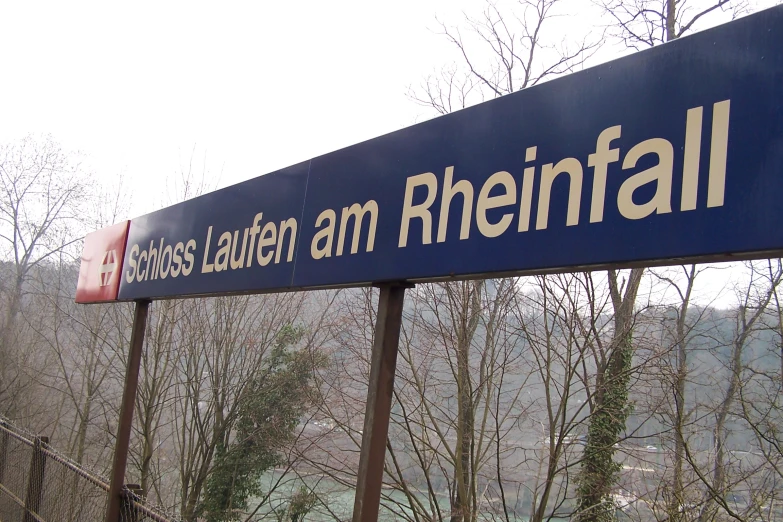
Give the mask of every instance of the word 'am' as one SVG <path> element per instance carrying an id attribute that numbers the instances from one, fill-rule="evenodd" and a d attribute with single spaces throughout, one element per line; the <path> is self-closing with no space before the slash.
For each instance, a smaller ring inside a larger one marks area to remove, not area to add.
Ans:
<path id="1" fill-rule="evenodd" d="M 641 158 L 649 154 L 657 155 L 657 164 L 627 178 L 621 185 L 616 197 L 617 210 L 625 219 L 638 220 L 654 214 L 672 213 L 672 184 L 674 169 L 674 150 L 671 142 L 662 138 L 651 138 L 636 144 L 626 152 L 622 162 L 622 170 L 634 169 Z M 514 176 L 505 171 L 496 172 L 487 179 L 480 190 L 475 205 L 475 222 L 480 233 L 486 237 L 497 237 L 507 231 L 514 220 L 515 212 L 510 210 L 492 223 L 487 215 L 488 210 L 517 206 L 517 232 L 527 232 L 530 227 L 536 166 L 524 168 L 520 191 Z M 569 181 L 566 226 L 578 225 L 583 188 L 584 167 L 579 159 L 571 157 L 540 166 L 540 185 L 535 223 L 535 230 L 547 229 L 552 187 L 558 176 L 566 175 Z M 408 246 L 410 225 L 413 219 L 420 219 L 422 226 L 421 244 L 431 244 L 433 240 L 433 205 L 439 189 L 438 179 L 431 171 L 409 177 L 406 184 L 398 244 L 400 248 Z M 724 203 L 730 99 L 713 104 L 707 198 L 707 207 L 721 207 Z M 605 205 L 608 164 L 620 161 L 620 148 L 611 148 L 611 142 L 621 137 L 622 125 L 617 125 L 603 130 L 598 136 L 595 151 L 587 157 L 587 165 L 594 169 L 590 203 L 590 224 L 603 221 Z M 702 135 L 703 106 L 687 110 L 680 211 L 696 210 Z M 440 243 L 446 241 L 450 206 L 455 194 L 461 194 L 463 201 L 459 239 L 469 239 L 474 205 L 474 187 L 468 179 L 453 182 L 454 166 L 446 167 L 442 187 L 436 241 Z M 654 196 L 644 203 L 634 202 L 634 192 L 653 181 L 657 183 Z M 536 160 L 537 146 L 526 148 L 525 162 L 532 162 Z M 413 204 L 416 188 L 426 189 L 426 198 L 421 203 Z M 490 194 L 496 186 L 501 188 L 500 193 Z"/>

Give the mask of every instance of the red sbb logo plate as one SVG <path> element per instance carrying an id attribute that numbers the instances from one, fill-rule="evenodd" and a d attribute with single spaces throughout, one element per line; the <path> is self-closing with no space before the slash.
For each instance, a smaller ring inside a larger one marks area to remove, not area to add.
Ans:
<path id="1" fill-rule="evenodd" d="M 122 266 L 130 221 L 125 221 L 89 234 L 85 238 L 76 293 L 76 303 L 91 303 L 108 302 L 117 300 L 122 270 Z"/>

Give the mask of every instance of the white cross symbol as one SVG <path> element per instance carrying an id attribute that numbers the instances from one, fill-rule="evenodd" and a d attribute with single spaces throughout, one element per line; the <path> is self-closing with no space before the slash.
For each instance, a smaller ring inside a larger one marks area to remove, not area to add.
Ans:
<path id="1" fill-rule="evenodd" d="M 99 271 L 101 281 L 99 286 L 108 286 L 111 281 L 116 265 L 116 259 L 115 250 L 110 250 L 105 252 Z"/>

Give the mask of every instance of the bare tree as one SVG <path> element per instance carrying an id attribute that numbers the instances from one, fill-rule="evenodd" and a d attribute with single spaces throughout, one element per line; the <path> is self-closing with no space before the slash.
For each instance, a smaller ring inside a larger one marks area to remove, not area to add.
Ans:
<path id="1" fill-rule="evenodd" d="M 24 368 L 17 364 L 15 345 L 20 339 L 18 318 L 26 292 L 26 285 L 34 269 L 49 261 L 57 262 L 57 256 L 81 237 L 81 209 L 88 193 L 86 180 L 75 155 L 65 152 L 49 137 L 39 139 L 28 137 L 14 143 L 0 145 L 0 260 L 11 263 L 2 267 L 8 274 L 0 280 L 0 295 L 3 299 L 0 321 L 0 403 L 8 416 L 13 416 L 14 398 L 23 389 Z"/>
<path id="2" fill-rule="evenodd" d="M 173 457 L 171 437 L 172 431 L 171 426 L 164 430 L 162 425 L 168 425 L 175 421 L 170 411 L 174 385 L 177 350 L 177 324 L 189 310 L 192 303 L 172 300 L 155 303 L 148 325 L 144 351 L 142 355 L 140 380 L 137 394 L 134 420 L 135 426 L 136 444 L 131 453 L 132 465 L 137 469 L 139 484 L 144 492 L 166 505 L 172 501 L 171 494 L 175 482 L 171 480 L 165 481 L 164 472 L 160 469 L 161 457 L 169 459 Z M 173 475 L 170 469 L 167 475 Z"/>
<path id="3" fill-rule="evenodd" d="M 730 480 L 728 476 L 728 468 L 729 452 L 726 446 L 728 425 L 743 387 L 743 375 L 747 367 L 746 352 L 748 346 L 763 324 L 762 320 L 783 277 L 783 268 L 778 261 L 776 268 L 769 263 L 769 270 L 765 270 L 763 265 L 749 263 L 750 277 L 745 288 L 738 292 L 738 305 L 734 319 L 734 327 L 726 344 L 729 346 L 728 358 L 725 362 L 727 382 L 721 389 L 714 411 L 715 417 L 713 431 L 714 457 L 711 471 L 698 473 L 705 486 L 705 499 L 699 514 L 699 522 L 703 522 L 714 519 L 718 504 L 727 509 L 726 496 L 731 488 L 732 482 L 738 482 L 737 476 Z"/>
<path id="4" fill-rule="evenodd" d="M 390 474 L 414 507 L 418 499 L 410 491 L 423 488 L 428 492 L 429 506 L 417 503 L 422 515 L 432 516 L 441 512 L 436 497 L 440 493 L 437 483 L 443 482 L 449 494 L 448 518 L 453 521 L 475 520 L 479 512 L 486 509 L 488 490 L 504 496 L 503 485 L 495 465 L 508 449 L 504 438 L 519 413 L 519 387 L 514 394 L 507 383 L 519 354 L 515 349 L 515 334 L 508 326 L 512 300 L 516 292 L 515 279 L 497 279 L 421 286 L 412 293 L 413 305 L 405 328 L 400 388 L 396 395 L 400 409 L 393 422 L 407 456 L 404 460 L 397 457 L 401 450 L 394 443 L 390 447 L 393 464 Z M 426 482 L 416 479 L 423 472 Z M 509 393 L 501 397 L 501 389 Z"/>
<path id="5" fill-rule="evenodd" d="M 180 327 L 187 323 L 186 316 L 199 310 L 195 301 L 168 300 L 156 302 L 151 308 L 145 338 L 145 349 L 142 355 L 139 386 L 136 400 L 134 420 L 134 443 L 130 452 L 132 475 L 149 497 L 164 505 L 176 506 L 177 473 L 170 464 L 177 460 L 174 448 L 176 418 L 172 411 L 177 378 L 177 357 L 180 352 L 183 338 L 188 332 Z M 216 180 L 207 169 L 205 153 L 200 168 L 194 165 L 196 154 L 195 146 L 191 151 L 187 164 L 180 165 L 180 171 L 167 180 L 168 191 L 164 196 L 163 204 L 170 205 L 198 196 L 215 188 Z"/>
<path id="6" fill-rule="evenodd" d="M 585 62 L 600 46 L 602 38 L 586 35 L 578 41 L 553 42 L 546 34 L 552 31 L 556 19 L 565 15 L 561 9 L 563 0 L 519 0 L 515 2 L 487 2 L 480 16 L 465 16 L 464 26 L 453 27 L 439 21 L 441 34 L 457 49 L 458 63 L 443 67 L 437 74 L 427 77 L 418 89 L 410 89 L 408 95 L 414 102 L 443 114 L 489 99 L 511 93 L 534 85 L 552 77 L 573 71 Z"/>
<path id="7" fill-rule="evenodd" d="M 741 381 L 738 393 L 742 418 L 753 435 L 747 451 L 764 459 L 759 479 L 746 490 L 755 491 L 755 507 L 761 515 L 771 518 L 780 513 L 783 500 L 783 437 L 782 433 L 783 421 L 783 308 L 781 308 L 780 291 L 779 285 L 773 289 L 769 312 L 763 318 L 767 331 L 771 334 L 765 350 L 746 363 L 745 378 Z M 773 280 L 776 272 L 780 271 L 781 259 L 768 261 L 766 278 Z"/>
<path id="8" fill-rule="evenodd" d="M 697 310 L 694 315 L 692 304 L 696 278 L 702 270 L 693 265 L 670 269 L 651 270 L 654 277 L 665 283 L 675 291 L 677 299 L 673 305 L 664 308 L 665 320 L 664 327 L 668 343 L 663 348 L 657 371 L 651 372 L 660 384 L 660 389 L 655 389 L 653 401 L 662 403 L 655 408 L 663 419 L 663 423 L 671 432 L 674 444 L 671 483 L 663 483 L 664 512 L 669 520 L 676 521 L 684 520 L 686 507 L 691 501 L 688 499 L 684 467 L 686 463 L 685 450 L 690 420 L 693 414 L 693 407 L 686 395 L 692 363 L 689 358 L 694 337 L 693 332 L 694 328 L 702 319 L 705 309 Z M 673 317 L 668 321 L 670 313 Z"/>
<path id="9" fill-rule="evenodd" d="M 405 312 L 387 454 L 386 481 L 391 487 L 383 492 L 382 502 L 385 509 L 398 518 L 410 520 L 475 520 L 480 512 L 499 508 L 489 500 L 496 495 L 504 496 L 502 475 L 497 466 L 516 451 L 509 439 L 519 418 L 520 382 L 514 379 L 520 354 L 514 339 L 518 337 L 509 327 L 511 299 L 516 292 L 514 279 L 420 285 L 409 293 Z M 369 374 L 367 346 L 371 345 L 375 310 L 372 291 L 345 292 L 342 298 L 342 320 L 334 324 L 332 359 L 334 370 L 324 384 L 324 399 L 320 413 L 334 429 L 314 434 L 310 451 L 302 456 L 311 467 L 348 489 L 355 484 L 355 462 L 360 436 L 362 407 Z M 316 420 L 314 426 L 325 427 L 324 421 Z"/>

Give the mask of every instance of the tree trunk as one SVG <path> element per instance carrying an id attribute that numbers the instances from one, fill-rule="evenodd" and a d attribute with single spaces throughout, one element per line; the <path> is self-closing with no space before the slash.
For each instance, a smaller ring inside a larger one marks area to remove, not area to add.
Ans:
<path id="1" fill-rule="evenodd" d="M 676 39 L 678 35 L 676 33 L 676 0 L 666 0 L 666 17 L 665 21 L 666 25 L 666 31 L 665 38 L 667 42 Z"/>
<path id="2" fill-rule="evenodd" d="M 685 395 L 688 372 L 686 329 L 688 312 L 696 275 L 696 265 L 691 265 L 687 275 L 687 286 L 684 294 L 680 293 L 682 300 L 678 312 L 675 343 L 676 351 L 676 361 L 675 380 L 673 388 L 675 407 L 673 418 L 674 440 L 673 469 L 672 491 L 667 508 L 668 519 L 674 522 L 679 522 L 685 519 L 685 497 L 683 475 L 683 466 L 685 459 L 685 427 L 687 420 L 686 404 Z"/>
<path id="3" fill-rule="evenodd" d="M 742 354 L 746 336 L 744 332 L 733 344 L 731 355 L 729 384 L 718 411 L 713 436 L 715 451 L 715 458 L 712 476 L 712 488 L 706 492 L 706 498 L 699 516 L 699 522 L 713 521 L 717 508 L 715 499 L 716 493 L 721 496 L 725 487 L 725 451 L 724 447 L 726 422 L 737 394 L 739 388 L 742 369 Z M 745 324 L 745 307 L 741 306 L 739 310 L 741 324 Z"/>
<path id="4" fill-rule="evenodd" d="M 479 280 L 457 284 L 447 289 L 452 305 L 459 313 L 460 321 L 457 325 L 456 339 L 458 412 L 457 439 L 455 455 L 455 493 L 452 497 L 451 514 L 450 522 L 471 522 L 475 504 L 475 485 L 472 479 L 472 450 L 474 438 L 475 414 L 473 390 L 470 374 L 470 348 L 481 314 L 481 291 L 485 283 Z"/>
<path id="5" fill-rule="evenodd" d="M 13 399 L 16 393 L 13 387 L 17 377 L 14 372 L 18 371 L 14 360 L 15 340 L 17 317 L 21 308 L 21 301 L 23 278 L 19 272 L 16 277 L 7 302 L 7 307 L 3 319 L 2 329 L 0 329 L 0 372 L 0 402 L 5 416 L 14 419 L 17 405 Z"/>

